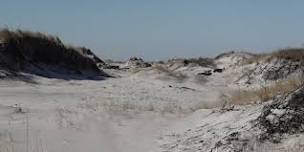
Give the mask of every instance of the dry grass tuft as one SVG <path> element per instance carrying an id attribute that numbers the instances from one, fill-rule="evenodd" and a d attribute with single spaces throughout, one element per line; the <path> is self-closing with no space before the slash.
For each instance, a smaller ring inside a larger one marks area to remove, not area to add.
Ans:
<path id="1" fill-rule="evenodd" d="M 258 54 L 253 57 L 249 58 L 244 61 L 244 64 L 261 63 L 260 62 L 265 60 L 271 56 L 270 54 Z"/>
<path id="2" fill-rule="evenodd" d="M 298 62 L 303 62 L 304 60 L 304 48 L 284 48 L 286 49 L 282 49 L 276 52 L 272 53 L 272 58 L 284 59 Z"/>
<path id="3" fill-rule="evenodd" d="M 248 60 L 244 63 L 247 64 L 258 63 L 262 61 L 269 61 L 273 59 L 283 59 L 292 61 L 297 62 L 304 62 L 304 48 L 286 48 L 270 53 L 268 53 L 258 54 L 251 58 L 247 59 Z"/>
<path id="4" fill-rule="evenodd" d="M 230 95 L 229 102 L 232 104 L 246 104 L 260 102 L 264 102 L 269 100 L 275 97 L 276 96 L 285 94 L 297 89 L 298 88 L 304 85 L 304 79 L 303 75 L 298 75 L 300 76 L 293 76 L 286 79 L 275 82 L 275 84 L 267 86 L 264 86 L 258 89 L 252 90 L 241 90 L 233 91 Z"/>

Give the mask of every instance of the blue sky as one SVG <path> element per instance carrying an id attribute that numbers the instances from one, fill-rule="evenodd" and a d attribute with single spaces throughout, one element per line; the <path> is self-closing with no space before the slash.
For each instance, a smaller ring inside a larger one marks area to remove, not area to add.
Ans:
<path id="1" fill-rule="evenodd" d="M 26 0 L 22 1 L 18 0 L 0 0 L 0 27 L 19 28 L 29 30 L 46 32 L 54 35 L 58 35 L 64 42 L 75 45 L 85 46 L 90 48 L 103 58 L 125 59 L 131 56 L 139 56 L 150 60 L 155 59 L 164 59 L 172 57 L 186 57 L 213 56 L 221 52 L 232 50 L 245 50 L 258 52 L 269 51 L 285 47 L 296 47 L 303 46 L 304 42 L 304 1 L 300 0 L 209 0 L 85 0 Z"/>

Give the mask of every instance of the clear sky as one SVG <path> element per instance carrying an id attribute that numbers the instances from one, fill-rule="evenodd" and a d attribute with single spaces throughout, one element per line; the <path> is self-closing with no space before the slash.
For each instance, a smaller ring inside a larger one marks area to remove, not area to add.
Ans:
<path id="1" fill-rule="evenodd" d="M 260 52 L 263 51 L 271 51 L 279 48 L 288 47 L 296 47 L 303 46 L 304 40 L 304 0 L 0 0 L 0 27 L 19 28 L 29 30 L 46 32 L 54 35 L 58 35 L 63 41 L 71 44 L 89 47 L 100 56 L 103 58 L 125 59 L 131 56 L 139 56 L 148 59 L 163 59 L 173 57 L 186 57 L 213 56 L 221 52 L 229 50 L 244 50 Z"/>

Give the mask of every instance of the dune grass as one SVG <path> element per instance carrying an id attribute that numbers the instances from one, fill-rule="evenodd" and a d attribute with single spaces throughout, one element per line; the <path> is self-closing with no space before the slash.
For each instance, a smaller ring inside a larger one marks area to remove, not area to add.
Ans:
<path id="1" fill-rule="evenodd" d="M 284 59 L 298 62 L 303 62 L 304 60 L 304 48 L 284 48 L 286 49 L 282 49 L 276 52 L 272 53 L 272 58 Z"/>
<path id="2" fill-rule="evenodd" d="M 269 53 L 265 53 L 253 55 L 255 56 L 246 60 L 245 64 L 259 63 L 262 61 L 269 61 L 275 59 L 279 59 L 289 60 L 295 62 L 304 62 L 304 48 L 283 48 L 285 49 L 280 49 L 276 51 Z"/>
<path id="3" fill-rule="evenodd" d="M 84 73 L 88 71 L 92 73 L 97 73 L 101 71 L 96 64 L 104 61 L 101 60 L 88 49 L 83 47 L 76 47 L 65 45 L 58 37 L 43 33 L 39 32 L 33 32 L 29 31 L 17 30 L 2 29 L 0 32 L 0 39 L 1 43 L 5 43 L 5 46 L 3 46 L 0 56 L 3 65 L 15 71 L 19 71 L 25 69 L 30 65 L 39 67 L 40 65 L 55 66 L 67 70 L 73 71 L 76 73 Z"/>
<path id="4" fill-rule="evenodd" d="M 260 102 L 264 102 L 269 100 L 279 95 L 282 95 L 291 92 L 304 85 L 304 77 L 303 74 L 295 76 L 291 76 L 285 79 L 277 81 L 273 84 L 268 86 L 261 86 L 261 87 L 257 89 L 247 90 L 235 90 L 230 93 L 230 97 L 229 100 L 231 104 L 246 104 Z"/>

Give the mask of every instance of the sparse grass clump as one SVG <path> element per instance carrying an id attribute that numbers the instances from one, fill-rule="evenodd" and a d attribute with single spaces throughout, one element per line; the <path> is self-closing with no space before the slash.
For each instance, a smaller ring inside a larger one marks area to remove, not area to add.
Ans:
<path id="1" fill-rule="evenodd" d="M 293 61 L 298 62 L 303 62 L 304 60 L 304 48 L 284 48 L 286 49 L 282 49 L 276 52 L 272 53 L 271 58 L 273 58 L 284 59 Z"/>
<path id="2" fill-rule="evenodd" d="M 197 58 L 193 58 L 183 61 L 187 64 L 192 64 L 190 63 L 195 64 L 196 64 L 203 67 L 216 67 L 216 66 L 213 59 L 209 58 L 204 58 L 201 57 Z"/>
<path id="3" fill-rule="evenodd" d="M 271 54 L 257 54 L 253 56 L 253 57 L 246 59 L 244 63 L 246 64 L 259 63 L 262 61 L 266 60 L 270 55 Z"/>
<path id="4" fill-rule="evenodd" d="M 269 100 L 275 97 L 276 96 L 285 94 L 295 90 L 300 87 L 304 85 L 304 79 L 303 75 L 299 75 L 301 76 L 293 76 L 283 80 L 280 80 L 271 85 L 267 86 L 263 86 L 257 89 L 249 90 L 240 90 L 234 91 L 230 94 L 230 98 L 229 100 L 231 104 L 246 104 L 258 102 L 264 102 Z"/>
<path id="5" fill-rule="evenodd" d="M 291 61 L 296 62 L 304 62 L 304 48 L 285 48 L 277 51 L 271 52 L 273 53 L 268 53 L 258 54 L 254 55 L 254 57 L 247 59 L 245 63 L 248 64 L 256 63 L 260 63 L 262 61 L 270 61 L 274 59 L 282 59 Z"/>

